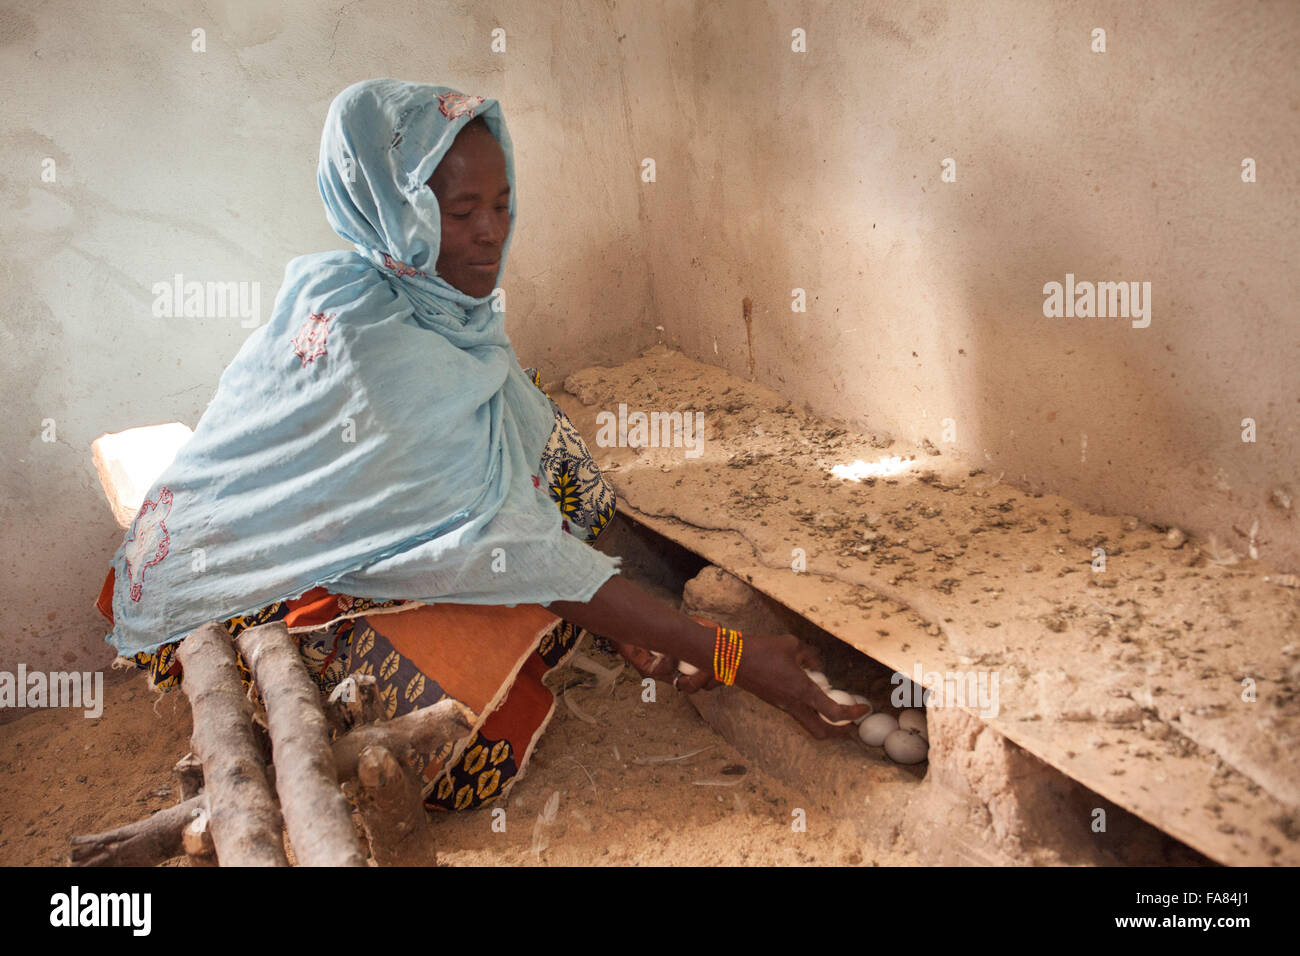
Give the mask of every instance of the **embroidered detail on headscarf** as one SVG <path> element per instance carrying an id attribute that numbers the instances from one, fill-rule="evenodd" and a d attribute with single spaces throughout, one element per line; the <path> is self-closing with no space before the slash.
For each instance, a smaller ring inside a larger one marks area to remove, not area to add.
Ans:
<path id="1" fill-rule="evenodd" d="M 385 266 L 396 273 L 400 277 L 420 275 L 425 275 L 410 265 L 394 259 L 388 254 L 384 252 L 383 257 Z"/>
<path id="2" fill-rule="evenodd" d="M 130 582 L 129 596 L 132 601 L 140 602 L 142 594 L 143 577 L 145 569 L 162 561 L 169 554 L 170 540 L 165 521 L 171 510 L 173 495 L 170 489 L 162 486 L 156 501 L 146 500 L 142 505 L 133 523 L 131 538 L 126 541 L 124 555 Z"/>
<path id="3" fill-rule="evenodd" d="M 474 110 L 484 102 L 484 98 L 480 96 L 457 93 L 448 93 L 439 96 L 439 109 L 449 119 L 455 119 L 462 115 L 474 116 Z"/>
<path id="4" fill-rule="evenodd" d="M 303 368 L 318 357 L 326 354 L 326 342 L 329 330 L 329 323 L 336 316 L 332 314 L 312 313 L 292 341 L 294 353 L 301 358 Z"/>
<path id="5" fill-rule="evenodd" d="M 396 149 L 404 139 L 405 131 L 410 122 L 412 117 L 422 111 L 428 104 L 413 104 L 402 109 L 398 114 L 393 124 L 393 138 L 389 148 Z"/>

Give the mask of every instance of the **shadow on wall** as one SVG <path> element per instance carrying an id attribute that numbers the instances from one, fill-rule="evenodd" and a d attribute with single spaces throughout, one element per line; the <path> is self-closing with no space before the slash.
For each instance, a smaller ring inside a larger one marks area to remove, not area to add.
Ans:
<path id="1" fill-rule="evenodd" d="M 1158 346 L 1165 340 L 1159 327 L 1134 328 L 1129 317 L 1055 318 L 1044 315 L 1045 283 L 1075 281 L 1152 281 L 1151 269 L 1121 260 L 1104 234 L 1087 226 L 1096 212 L 1068 191 L 1050 192 L 1031 179 L 1041 170 L 1015 164 L 1010 151 L 976 147 L 971 151 L 993 158 L 989 168 L 966 172 L 1029 201 L 960 206 L 955 223 L 969 251 L 958 287 L 963 297 L 958 319 L 969 324 L 970 370 L 964 397 L 966 435 L 959 442 L 977 461 L 1019 483 L 1041 490 L 1047 473 L 1066 476 L 1050 483 L 1058 490 L 1103 510 L 1114 495 L 1159 509 L 1160 487 L 1133 493 L 1172 464 L 1160 459 L 1170 444 L 1189 457 L 1197 454 L 1195 436 L 1187 433 L 1193 412 L 1159 376 Z M 1157 300 L 1160 322 L 1167 327 L 1177 303 L 1167 298 Z"/>
<path id="2" fill-rule="evenodd" d="M 1243 331 L 1210 316 L 1215 289 L 1179 255 L 1180 223 L 1151 225 L 1160 214 L 1153 209 L 1104 210 L 1092 197 L 1114 186 L 1103 174 L 1075 189 L 1050 191 L 1032 180 L 1042 169 L 1015 163 L 1016 152 L 989 145 L 974 152 L 991 158 L 990 168 L 965 171 L 1028 201 L 959 206 L 953 222 L 970 250 L 958 288 L 964 300 L 957 319 L 968 323 L 970 374 L 962 377 L 965 433 L 958 442 L 989 470 L 1030 489 L 1056 491 L 1104 513 L 1130 512 L 1157 523 L 1179 525 L 1247 553 L 1246 528 L 1259 521 L 1261 557 L 1286 570 L 1294 567 L 1300 546 L 1292 515 L 1269 504 L 1270 488 L 1285 480 L 1286 434 L 1276 427 L 1255 445 L 1241 442 L 1243 409 L 1275 407 L 1279 396 L 1266 376 L 1257 380 L 1229 344 Z M 1133 327 L 1134 317 L 1046 317 L 1043 312 L 1045 282 L 1065 283 L 1067 274 L 1080 282 L 1150 282 L 1148 328 Z M 1157 230 L 1153 250 L 1130 237 L 1122 243 L 1131 253 L 1123 258 L 1105 220 L 1132 218 L 1134 231 Z"/>

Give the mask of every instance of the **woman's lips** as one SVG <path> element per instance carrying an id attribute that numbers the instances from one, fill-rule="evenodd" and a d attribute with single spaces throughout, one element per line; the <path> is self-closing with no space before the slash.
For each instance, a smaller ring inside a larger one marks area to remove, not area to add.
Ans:
<path id="1" fill-rule="evenodd" d="M 499 267 L 500 259 L 498 259 L 485 263 L 468 263 L 469 267 L 478 271 L 494 271 Z"/>

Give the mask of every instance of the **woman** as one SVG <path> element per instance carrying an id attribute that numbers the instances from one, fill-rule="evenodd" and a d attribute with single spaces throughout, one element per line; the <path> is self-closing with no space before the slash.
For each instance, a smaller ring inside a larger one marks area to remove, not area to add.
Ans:
<path id="1" fill-rule="evenodd" d="M 426 756 L 429 805 L 460 810 L 494 799 L 518 776 L 555 703 L 540 678 L 572 650 L 583 628 L 610 638 L 643 675 L 669 679 L 684 660 L 700 672 L 673 680 L 682 692 L 731 681 L 788 712 L 817 738 L 852 731 L 827 724 L 862 714 L 826 698 L 801 668 L 819 666 L 816 651 L 791 635 L 744 635 L 679 614 L 618 574 L 618 562 L 589 546 L 614 516 L 614 497 L 571 423 L 541 389 L 541 375 L 521 369 L 493 297 L 511 237 L 517 204 L 511 143 L 497 102 L 442 87 L 374 79 L 347 88 L 331 105 L 322 139 L 317 178 L 328 220 L 357 251 L 314 254 L 291 261 L 270 322 L 251 335 L 225 373 L 190 442 L 154 484 L 115 558 L 99 605 L 115 626 L 108 640 L 168 688 L 180 677 L 172 655 L 176 642 L 206 621 L 222 620 L 232 635 L 249 625 L 283 619 L 300 639 L 303 656 L 325 690 L 349 673 L 376 674 L 391 716 L 452 695 L 479 715 L 473 738 L 454 750 Z"/>

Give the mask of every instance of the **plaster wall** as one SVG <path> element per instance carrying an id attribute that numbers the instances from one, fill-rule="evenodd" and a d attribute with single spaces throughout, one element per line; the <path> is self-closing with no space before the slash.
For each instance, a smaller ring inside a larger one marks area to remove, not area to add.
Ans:
<path id="1" fill-rule="evenodd" d="M 660 338 L 694 358 L 749 375 L 822 415 L 959 454 L 1010 483 L 1067 494 L 1092 508 L 1175 525 L 1246 553 L 1253 523 L 1259 557 L 1292 572 L 1300 565 L 1300 520 L 1271 502 L 1273 489 L 1300 490 L 1300 316 L 1297 312 L 1297 151 L 1300 146 L 1300 5 L 1282 2 L 1039 2 L 791 4 L 736 1 L 692 4 L 670 47 L 627 42 L 638 77 L 666 55 L 670 70 L 632 89 L 638 141 L 661 151 L 647 215 Z M 1082 282 L 1150 282 L 1150 325 L 1137 329 L 1129 318 L 1045 318 L 1044 285 L 1069 275 Z M 668 118 L 681 135 L 659 142 L 652 117 Z M 1257 183 L 1241 180 L 1246 157 L 1257 163 Z M 1092 52 L 1094 28 L 1105 29 L 1106 53 Z M 806 53 L 791 50 L 795 28 L 806 30 Z M 807 312 L 791 311 L 796 288 L 806 292 Z M 942 181 L 944 159 L 954 162 L 955 182 Z M 1248 417 L 1257 440 L 1242 441 Z"/>
<path id="2" fill-rule="evenodd" d="M 318 2 L 52 2 L 7 2 L 0 11 L 0 83 L 6 91 L 0 142 L 0 189 L 8 227 L 0 237 L 5 313 L 0 322 L 0 379 L 7 383 L 0 456 L 0 670 L 105 667 L 112 657 L 103 620 L 90 608 L 122 533 L 112 519 L 91 462 L 90 443 L 100 434 L 174 419 L 194 426 L 211 397 L 221 372 L 251 331 L 241 318 L 154 318 L 152 284 L 173 279 L 256 283 L 266 322 L 287 262 L 302 253 L 348 247 L 328 226 L 314 180 L 321 128 L 329 102 L 347 84 L 378 75 L 434 82 L 501 99 L 516 148 L 519 212 L 506 273 L 508 328 L 522 363 L 539 365 L 548 380 L 593 363 L 613 363 L 635 353 L 628 329 L 651 328 L 652 301 L 631 144 L 616 11 L 602 3 Z M 492 29 L 505 28 L 505 52 L 492 52 Z M 205 30 L 206 52 L 192 50 L 195 28 Z M 45 159 L 54 160 L 55 182 L 41 180 Z"/>

